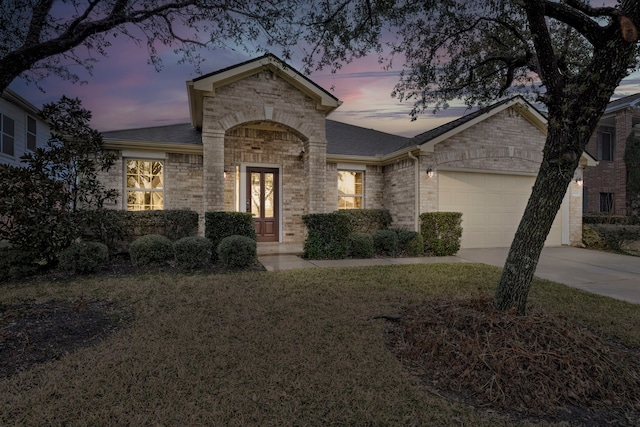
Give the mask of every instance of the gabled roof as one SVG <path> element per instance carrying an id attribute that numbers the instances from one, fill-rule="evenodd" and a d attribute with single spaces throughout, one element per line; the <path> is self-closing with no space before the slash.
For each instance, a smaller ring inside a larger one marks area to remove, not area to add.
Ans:
<path id="1" fill-rule="evenodd" d="M 333 95 L 321 87 L 274 55 L 269 53 L 257 58 L 201 76 L 187 82 L 191 120 L 193 126 L 198 129 L 202 129 L 202 112 L 203 92 L 215 92 L 216 89 L 255 74 L 265 69 L 270 69 L 283 79 L 316 101 L 317 108 L 330 113 L 342 103 Z"/>
<path id="2" fill-rule="evenodd" d="M 621 109 L 638 106 L 640 103 L 640 92 L 635 94 L 631 95 L 609 102 L 606 108 L 604 113 L 605 115 Z"/>
<path id="3" fill-rule="evenodd" d="M 12 90 L 7 87 L 1 94 L 2 98 L 16 105 L 21 109 L 35 116 L 40 116 L 40 109 L 35 106 Z"/>
<path id="4" fill-rule="evenodd" d="M 482 109 L 480 109 L 457 119 L 418 135 L 413 138 L 414 145 L 420 145 L 423 151 L 432 152 L 436 144 L 455 135 L 480 122 L 496 114 L 509 108 L 515 108 L 528 120 L 543 133 L 546 134 L 547 130 L 547 121 L 543 114 L 532 105 L 519 95 L 502 101 Z"/>

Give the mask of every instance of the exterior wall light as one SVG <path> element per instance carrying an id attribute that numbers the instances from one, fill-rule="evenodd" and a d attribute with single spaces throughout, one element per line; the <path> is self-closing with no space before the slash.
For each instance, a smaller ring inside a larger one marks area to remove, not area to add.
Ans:
<path id="1" fill-rule="evenodd" d="M 428 177 L 431 178 L 434 176 L 434 172 L 432 168 L 430 167 L 428 168 L 427 168 L 426 172 Z"/>
<path id="2" fill-rule="evenodd" d="M 578 186 L 582 186 L 583 184 L 583 179 L 581 178 L 576 178 L 575 181 Z"/>

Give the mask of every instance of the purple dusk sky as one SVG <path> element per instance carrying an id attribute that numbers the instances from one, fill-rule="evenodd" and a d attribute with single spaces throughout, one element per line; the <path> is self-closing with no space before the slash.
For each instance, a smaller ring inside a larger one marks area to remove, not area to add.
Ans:
<path id="1" fill-rule="evenodd" d="M 44 103 L 56 101 L 63 95 L 81 98 L 84 107 L 93 113 L 92 127 L 102 131 L 165 125 L 189 122 L 189 111 L 187 101 L 186 81 L 198 76 L 245 61 L 260 54 L 251 55 L 230 50 L 209 51 L 205 53 L 206 60 L 201 66 L 201 73 L 196 73 L 190 64 L 177 65 L 178 58 L 170 48 L 163 52 L 163 70 L 158 72 L 148 63 L 146 49 L 122 38 L 115 41 L 109 50 L 107 58 L 99 57 L 92 77 L 78 67 L 77 71 L 87 84 L 74 84 L 54 76 L 40 83 L 46 93 L 18 78 L 9 87 L 39 108 Z M 400 69 L 388 71 L 383 70 L 376 57 L 363 58 L 345 66 L 335 74 L 331 74 L 328 70 L 317 72 L 309 76 L 312 80 L 335 95 L 344 104 L 328 117 L 339 121 L 400 135 L 413 136 L 459 117 L 469 112 L 462 104 L 454 104 L 449 108 L 436 114 L 424 113 L 415 122 L 410 122 L 411 103 L 400 103 L 390 95 L 399 77 Z M 625 79 L 616 92 L 616 98 L 640 92 L 640 73 L 636 73 Z M 294 58 L 289 64 L 300 70 L 300 58 Z"/>

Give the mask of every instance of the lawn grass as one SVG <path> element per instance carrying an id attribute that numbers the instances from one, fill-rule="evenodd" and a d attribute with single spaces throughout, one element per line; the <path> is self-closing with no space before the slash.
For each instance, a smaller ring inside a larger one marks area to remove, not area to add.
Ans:
<path id="1" fill-rule="evenodd" d="M 535 421 L 516 423 L 504 415 L 455 403 L 426 391 L 385 347 L 385 336 L 390 325 L 377 316 L 392 316 L 406 306 L 416 304 L 427 298 L 467 296 L 491 292 L 499 277 L 500 269 L 478 264 L 461 263 L 334 269 L 319 269 L 215 275 L 152 274 L 128 277 L 83 279 L 66 282 L 2 285 L 0 303 L 52 299 L 75 300 L 79 298 L 116 301 L 133 311 L 131 324 L 97 345 L 74 352 L 61 359 L 0 380 L 0 425 L 258 425 L 263 426 L 324 425 L 458 425 L 489 426 L 535 425 Z M 631 346 L 640 346 L 640 307 L 536 279 L 530 297 L 532 307 L 565 315 Z"/>

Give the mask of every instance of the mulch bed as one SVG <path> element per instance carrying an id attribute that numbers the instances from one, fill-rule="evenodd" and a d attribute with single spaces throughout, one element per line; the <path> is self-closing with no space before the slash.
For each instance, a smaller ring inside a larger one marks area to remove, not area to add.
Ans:
<path id="1" fill-rule="evenodd" d="M 565 421 L 574 424 L 590 426 L 610 425 L 631 426 L 640 425 L 640 350 L 627 348 L 619 343 L 609 342 L 586 328 L 566 318 L 533 311 L 526 316 L 518 316 L 513 312 L 500 312 L 495 310 L 489 296 L 472 299 L 456 300 L 451 299 L 426 301 L 420 306 L 409 308 L 396 318 L 396 326 L 391 330 L 389 344 L 393 352 L 411 372 L 419 376 L 428 390 L 441 396 L 478 407 L 506 412 L 516 417 L 550 421 Z"/>
<path id="2" fill-rule="evenodd" d="M 77 349 L 94 345 L 130 320 L 130 315 L 115 303 L 104 301 L 86 301 L 82 298 L 72 302 L 58 301 L 48 301 L 43 303 L 27 302 L 10 305 L 0 305 L 0 378 L 8 377 L 20 371 L 28 369 L 38 364 L 56 360 Z"/>

